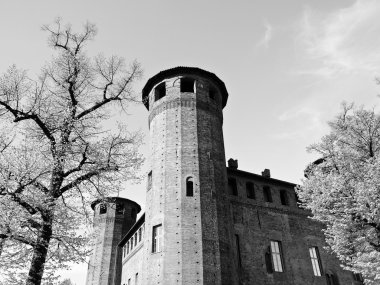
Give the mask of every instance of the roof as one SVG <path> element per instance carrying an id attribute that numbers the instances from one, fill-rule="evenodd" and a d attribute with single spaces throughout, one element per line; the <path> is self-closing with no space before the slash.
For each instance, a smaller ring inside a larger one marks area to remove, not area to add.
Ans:
<path id="1" fill-rule="evenodd" d="M 142 214 L 142 215 L 124 236 L 118 244 L 119 247 L 123 247 L 124 245 L 129 239 L 136 231 L 145 221 L 145 213 Z"/>
<path id="2" fill-rule="evenodd" d="M 265 177 L 261 175 L 244 171 L 227 167 L 227 172 L 232 173 L 239 176 L 246 177 L 250 177 L 254 179 L 265 181 L 273 183 L 283 184 L 288 186 L 293 187 L 297 186 L 298 185 L 290 182 L 289 182 L 268 177 Z"/>
<path id="3" fill-rule="evenodd" d="M 228 93 L 225 85 L 223 81 L 216 76 L 215 74 L 199 68 L 193 67 L 178 66 L 170 69 L 164 70 L 158 73 L 154 76 L 149 79 L 145 85 L 142 91 L 142 100 L 147 109 L 149 110 L 149 94 L 153 87 L 158 83 L 165 79 L 180 75 L 195 75 L 208 78 L 212 80 L 217 86 L 221 92 L 222 96 L 222 107 L 224 108 L 227 102 L 228 97 Z"/>
<path id="4" fill-rule="evenodd" d="M 131 200 L 125 198 L 119 197 L 107 197 L 103 198 L 100 198 L 95 200 L 91 203 L 91 207 L 94 211 L 95 206 L 99 203 L 103 201 L 111 202 L 120 201 L 124 202 L 125 203 L 129 203 L 136 206 L 139 213 L 141 210 L 141 208 L 139 204 Z"/>

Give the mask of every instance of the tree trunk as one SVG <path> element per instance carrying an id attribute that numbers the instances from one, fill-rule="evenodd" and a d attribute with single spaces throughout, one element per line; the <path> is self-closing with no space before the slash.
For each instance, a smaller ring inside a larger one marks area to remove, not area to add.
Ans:
<path id="1" fill-rule="evenodd" d="M 41 283 L 49 245 L 52 234 L 52 214 L 48 215 L 48 219 L 44 221 L 43 225 L 42 225 L 40 233 L 33 251 L 33 255 L 26 284 L 27 285 L 40 285 Z"/>

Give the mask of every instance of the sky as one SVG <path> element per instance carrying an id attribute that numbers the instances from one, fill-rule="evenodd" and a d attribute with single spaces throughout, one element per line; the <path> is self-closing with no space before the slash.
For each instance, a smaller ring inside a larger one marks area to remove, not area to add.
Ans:
<path id="1" fill-rule="evenodd" d="M 171 0 L 149 1 L 90 0 L 42 1 L 10 1 L 0 0 L 0 75 L 12 64 L 29 71 L 30 77 L 37 76 L 40 69 L 54 54 L 47 44 L 47 34 L 40 29 L 43 25 L 52 23 L 59 16 L 64 23 L 70 23 L 78 32 L 86 21 L 97 24 L 98 34 L 88 47 L 88 54 L 120 55 L 129 62 L 137 58 L 144 70 L 144 78 L 134 86 L 138 96 L 147 80 L 160 71 L 177 66 L 194 66 L 213 72 L 225 83 L 229 94 L 227 105 L 224 109 L 224 131 L 226 158 L 239 159 L 239 169 L 260 174 L 265 168 L 269 168 L 273 178 L 302 184 L 303 171 L 306 165 L 317 158 L 316 154 L 306 153 L 306 146 L 319 141 L 321 137 L 329 132 L 327 122 L 337 114 L 343 101 L 350 102 L 370 108 L 379 105 L 379 87 L 375 79 L 380 76 L 380 0 L 286 0 L 242 0 L 238 1 L 212 0 L 175 1 Z M 144 132 L 146 144 L 140 149 L 147 159 L 142 174 L 149 170 L 149 149 L 148 112 L 142 104 L 130 107 L 124 119 L 131 129 Z M 119 195 L 137 201 L 144 209 L 145 199 L 145 181 L 138 184 L 127 183 L 124 191 Z M 87 264 L 73 266 L 72 270 L 63 274 L 78 284 L 85 284 Z"/>

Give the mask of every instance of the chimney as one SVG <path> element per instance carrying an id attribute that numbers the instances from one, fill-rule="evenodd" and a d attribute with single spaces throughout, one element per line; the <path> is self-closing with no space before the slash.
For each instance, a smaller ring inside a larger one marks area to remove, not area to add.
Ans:
<path id="1" fill-rule="evenodd" d="M 228 160 L 228 167 L 232 169 L 238 169 L 238 160 L 235 160 L 231 158 Z"/>
<path id="2" fill-rule="evenodd" d="M 272 177 L 271 176 L 270 173 L 270 169 L 264 169 L 264 171 L 262 171 L 262 176 L 268 178 Z"/>

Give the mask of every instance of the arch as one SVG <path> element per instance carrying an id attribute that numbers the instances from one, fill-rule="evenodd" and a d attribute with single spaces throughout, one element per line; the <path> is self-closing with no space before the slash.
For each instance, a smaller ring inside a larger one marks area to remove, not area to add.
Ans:
<path id="1" fill-rule="evenodd" d="M 192 178 L 191 176 L 186 179 L 186 196 L 190 197 L 194 196 L 194 185 L 193 176 Z"/>

